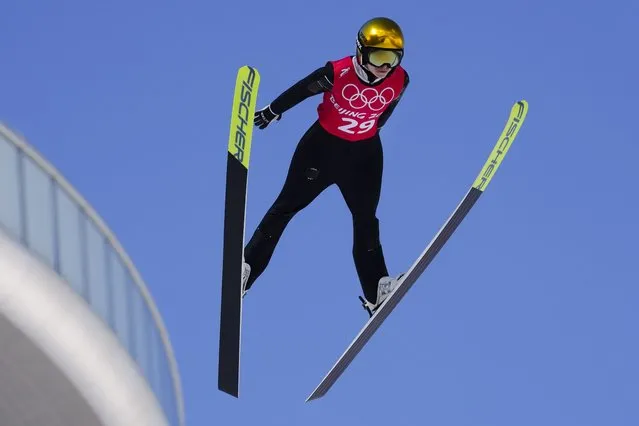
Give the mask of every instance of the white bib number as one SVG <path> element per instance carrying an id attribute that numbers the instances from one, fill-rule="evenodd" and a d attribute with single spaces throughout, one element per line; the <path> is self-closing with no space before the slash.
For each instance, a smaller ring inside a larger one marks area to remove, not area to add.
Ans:
<path id="1" fill-rule="evenodd" d="M 342 121 L 346 123 L 337 128 L 349 134 L 359 134 L 367 132 L 372 128 L 375 123 L 375 119 L 372 119 L 361 122 L 357 120 L 347 117 L 341 117 Z"/>

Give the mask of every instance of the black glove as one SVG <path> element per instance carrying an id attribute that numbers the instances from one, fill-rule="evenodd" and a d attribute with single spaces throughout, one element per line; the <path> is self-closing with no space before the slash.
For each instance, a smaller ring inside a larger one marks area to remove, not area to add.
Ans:
<path id="1" fill-rule="evenodd" d="M 262 109 L 255 112 L 254 123 L 259 129 L 263 129 L 267 127 L 274 119 L 280 120 L 281 115 L 275 114 L 270 107 L 270 105 L 268 105 Z"/>

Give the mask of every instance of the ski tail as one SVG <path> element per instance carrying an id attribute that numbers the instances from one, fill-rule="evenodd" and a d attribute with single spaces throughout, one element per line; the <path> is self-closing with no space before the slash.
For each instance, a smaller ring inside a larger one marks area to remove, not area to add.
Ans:
<path id="1" fill-rule="evenodd" d="M 234 95 L 227 153 L 227 160 L 223 252 L 219 350 L 218 389 L 235 397 L 239 396 L 240 348 L 242 311 L 241 284 L 248 177 L 253 129 L 253 123 L 260 78 L 257 69 L 244 65 L 238 70 Z"/>
<path id="2" fill-rule="evenodd" d="M 438 254 L 483 193 L 492 179 L 517 135 L 523 123 L 528 111 L 528 104 L 524 99 L 513 105 L 507 122 L 497 142 L 479 174 L 461 201 L 435 236 L 402 278 L 401 282 L 395 290 L 375 312 L 316 388 L 308 397 L 306 402 L 317 399 L 325 395 L 399 303 L 412 286 Z"/>

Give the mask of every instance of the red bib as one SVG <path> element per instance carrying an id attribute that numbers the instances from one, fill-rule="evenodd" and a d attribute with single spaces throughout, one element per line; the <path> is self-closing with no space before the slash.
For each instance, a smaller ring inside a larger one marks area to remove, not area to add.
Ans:
<path id="1" fill-rule="evenodd" d="M 349 141 L 356 141 L 366 139 L 375 135 L 378 129 L 377 125 L 379 116 L 387 109 L 391 102 L 399 96 L 403 88 L 405 76 L 404 70 L 400 66 L 380 84 L 373 86 L 364 85 L 358 77 L 355 70 L 352 56 L 335 61 L 331 61 L 334 73 L 334 80 L 332 90 L 324 93 L 323 100 L 318 107 L 319 121 L 323 128 L 332 134 Z"/>

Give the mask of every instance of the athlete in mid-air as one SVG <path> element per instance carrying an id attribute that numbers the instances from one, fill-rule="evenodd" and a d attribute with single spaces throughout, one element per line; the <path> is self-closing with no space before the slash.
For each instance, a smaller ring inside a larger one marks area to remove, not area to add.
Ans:
<path id="1" fill-rule="evenodd" d="M 400 64 L 404 53 L 404 37 L 398 24 L 391 19 L 380 17 L 367 21 L 358 31 L 356 43 L 356 54 L 328 62 L 289 88 L 264 108 L 255 112 L 255 125 L 262 130 L 275 120 L 279 120 L 285 112 L 309 97 L 322 93 L 324 98 L 318 107 L 318 118 L 301 138 L 293 155 L 285 182 L 280 193 L 257 227 L 245 248 L 242 281 L 244 295 L 266 268 L 285 228 L 293 217 L 312 202 L 322 191 L 334 183 L 338 186 L 352 215 L 353 225 L 353 258 L 365 298 L 364 307 L 373 313 L 396 287 L 399 279 L 389 276 L 379 236 L 379 222 L 376 214 L 382 182 L 383 154 L 379 130 L 386 122 L 401 98 L 409 82 L 408 74 Z"/>

